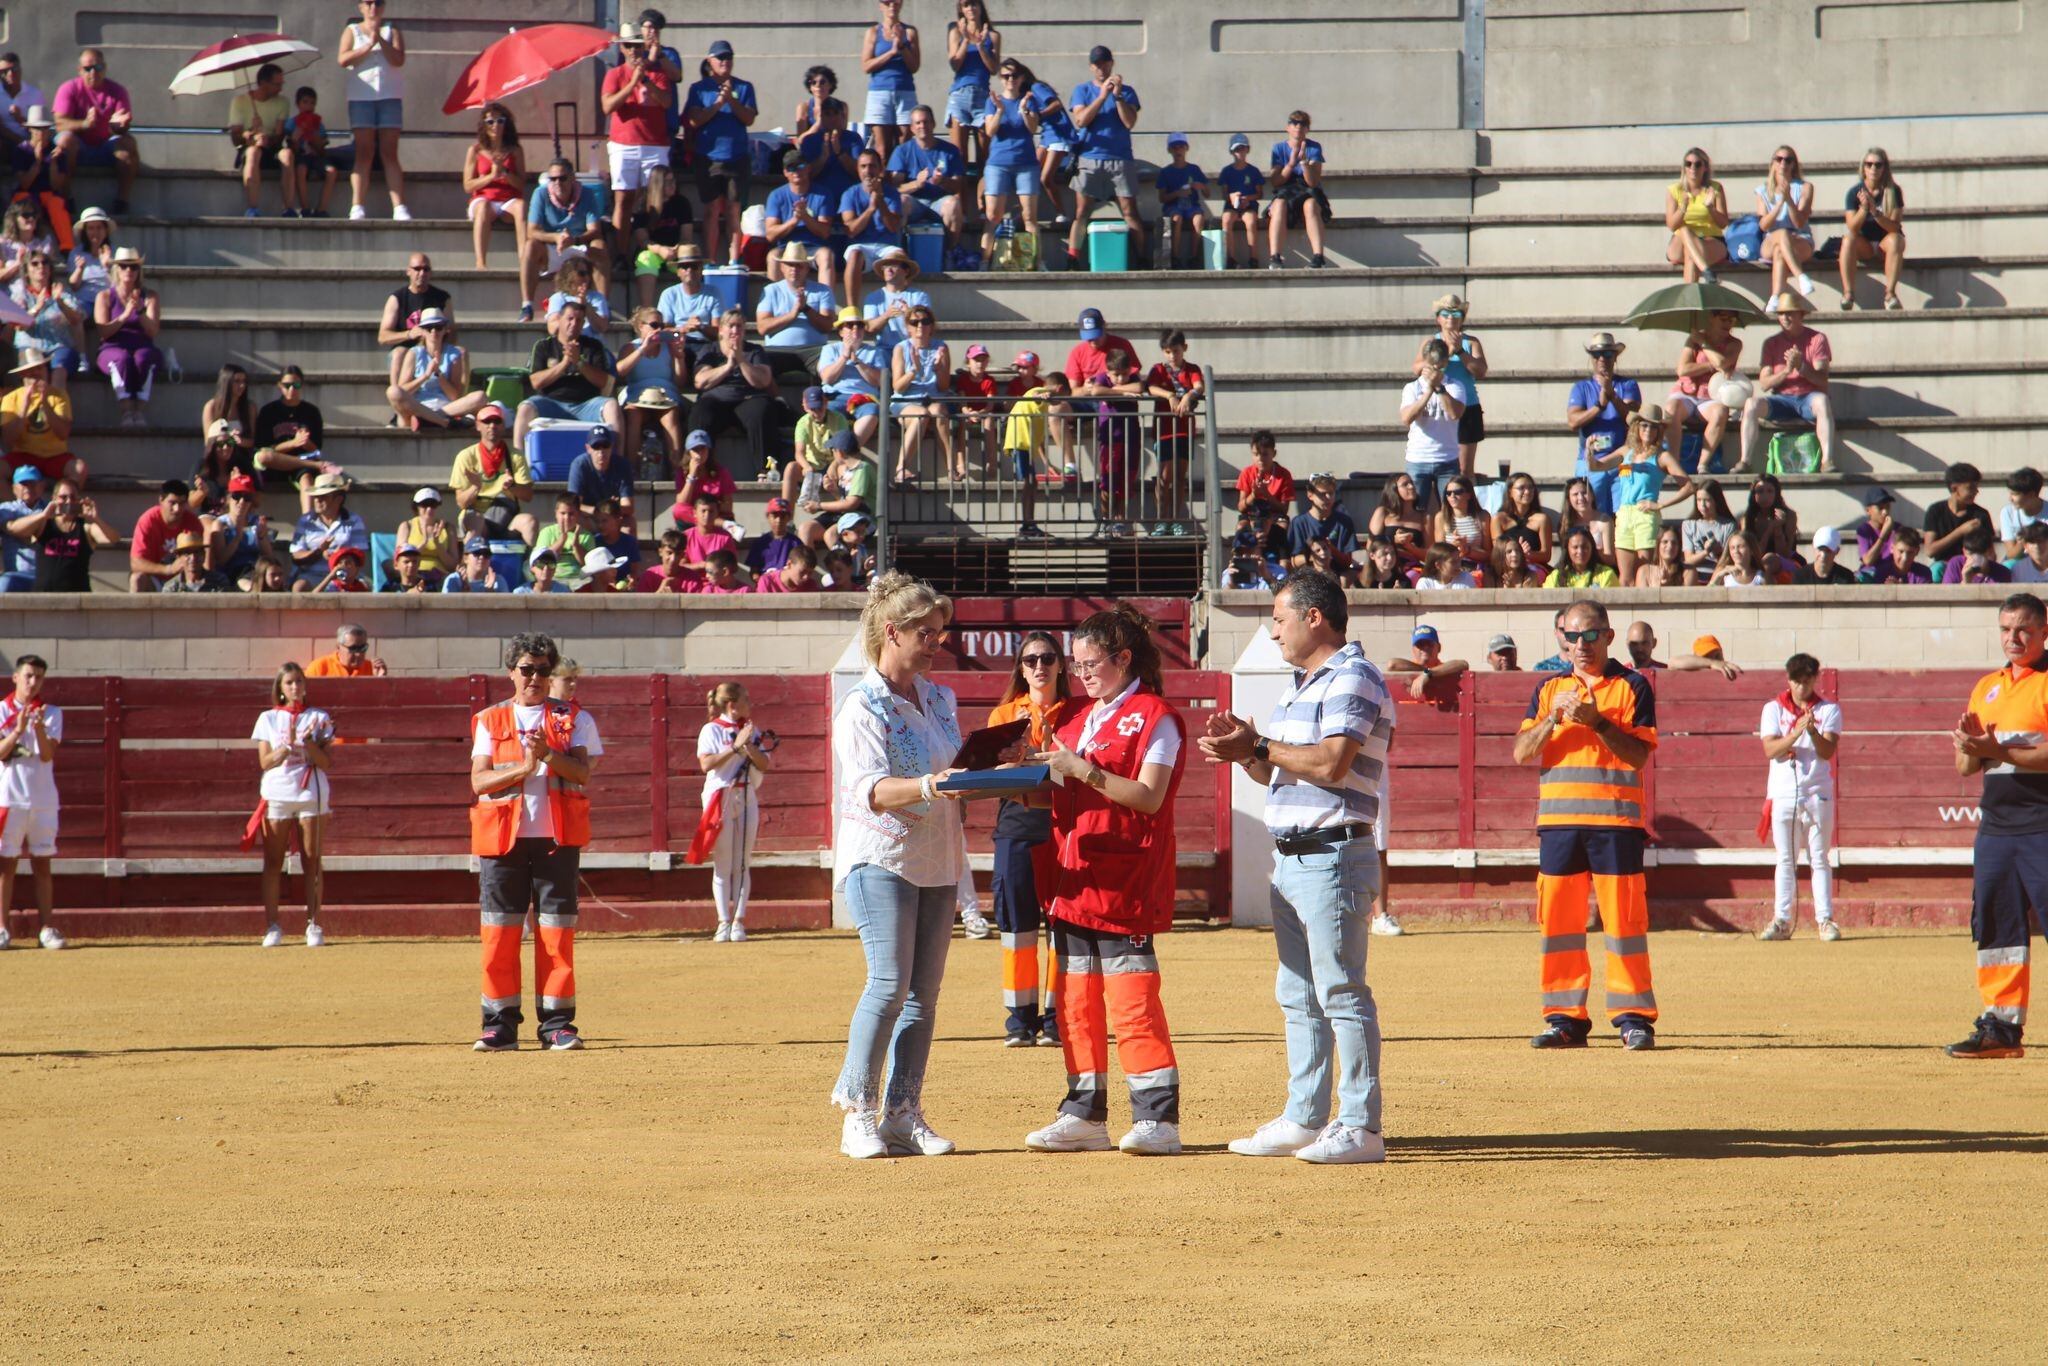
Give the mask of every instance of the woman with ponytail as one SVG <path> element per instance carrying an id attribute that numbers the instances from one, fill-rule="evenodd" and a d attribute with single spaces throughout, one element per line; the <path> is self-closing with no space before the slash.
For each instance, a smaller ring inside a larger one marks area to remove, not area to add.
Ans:
<path id="1" fill-rule="evenodd" d="M 1027 1147 L 1054 1152 L 1107 1150 L 1108 1033 L 1113 1028 L 1131 1099 L 1134 1123 L 1117 1146 L 1131 1155 L 1179 1154 L 1179 1076 L 1160 995 L 1159 966 L 1152 938 L 1171 927 L 1177 867 L 1172 805 L 1184 768 L 1186 725 L 1162 694 L 1162 667 L 1150 620 L 1126 603 L 1086 618 L 1073 633 L 1070 667 L 1094 705 L 1074 711 L 1034 761 L 1050 765 L 1057 784 L 1051 797 L 1058 886 L 1051 910 L 1061 987 L 1058 1010 L 1068 1075 L 1068 1092 L 1053 1123 L 1026 1136 Z"/>
<path id="2" fill-rule="evenodd" d="M 700 732 L 696 757 L 705 776 L 702 798 L 704 814 L 688 860 L 699 863 L 708 854 L 718 923 L 713 942 L 744 942 L 747 937 L 744 921 L 750 889 L 750 862 L 759 828 L 759 780 L 771 767 L 760 731 L 751 722 L 751 701 L 745 685 L 725 681 L 707 693 L 708 722 Z"/>
<path id="3" fill-rule="evenodd" d="M 851 1157 L 944 1155 L 955 1147 L 928 1124 L 922 1110 L 922 1088 L 935 1028 L 935 1014 L 966 857 L 961 809 L 956 798 L 938 790 L 962 742 L 954 693 L 928 680 L 950 620 L 951 600 L 903 572 L 878 575 L 869 586 L 859 630 L 870 667 L 839 706 L 832 727 L 835 791 L 834 886 L 845 895 L 866 955 L 867 979 L 852 1017 L 846 1059 L 831 1099 L 845 1111 L 840 1151 Z"/>
<path id="4" fill-rule="evenodd" d="M 260 714 L 251 737 L 257 746 L 261 774 L 259 808 L 243 843 L 246 848 L 259 833 L 263 846 L 262 891 L 267 919 L 263 947 L 276 947 L 282 940 L 279 913 L 283 868 L 294 827 L 299 835 L 306 908 L 306 946 L 322 947 L 325 934 L 318 922 L 322 897 L 322 856 L 325 823 L 330 811 L 329 768 L 335 728 L 328 712 L 307 706 L 308 681 L 299 664 L 285 663 L 273 678 L 273 708 Z"/>

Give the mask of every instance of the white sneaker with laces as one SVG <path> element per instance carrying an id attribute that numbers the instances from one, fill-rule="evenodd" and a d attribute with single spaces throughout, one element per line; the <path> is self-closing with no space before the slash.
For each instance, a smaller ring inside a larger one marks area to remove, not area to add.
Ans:
<path id="1" fill-rule="evenodd" d="M 1818 936 L 1822 941 L 1833 942 L 1840 940 L 1842 936 L 1841 930 L 1831 918 L 1821 920 L 1818 925 Z"/>
<path id="2" fill-rule="evenodd" d="M 359 204 L 351 206 L 347 217 L 352 221 L 361 221 L 368 218 L 366 206 Z"/>
<path id="3" fill-rule="evenodd" d="M 726 921 L 720 921 L 712 937 L 712 942 L 717 943 L 728 942 L 731 935 L 731 923 Z"/>
<path id="4" fill-rule="evenodd" d="M 12 939 L 11 932 L 2 924 L 0 924 L 0 949 L 4 949 L 10 946 Z"/>
<path id="5" fill-rule="evenodd" d="M 1795 289 L 1804 297 L 1812 297 L 1815 291 L 1815 286 L 1808 274 L 1803 272 L 1794 277 L 1792 282 Z"/>
<path id="6" fill-rule="evenodd" d="M 1165 1121 L 1137 1120 L 1119 1142 L 1118 1147 L 1124 1153 L 1134 1155 L 1178 1155 L 1183 1151 L 1177 1124 Z"/>
<path id="7" fill-rule="evenodd" d="M 980 910 L 973 908 L 967 908 L 962 911 L 961 917 L 964 932 L 967 938 L 979 940 L 989 938 L 992 932 L 990 923 Z"/>
<path id="8" fill-rule="evenodd" d="M 1231 1140 L 1228 1145 L 1229 1150 L 1240 1155 L 1259 1157 L 1280 1157 L 1293 1155 L 1317 1139 L 1319 1131 L 1296 1123 L 1282 1116 L 1263 1124 L 1250 1136 Z"/>
<path id="9" fill-rule="evenodd" d="M 731 924 L 728 936 L 728 942 L 744 942 L 749 937 L 743 922 L 736 919 Z"/>
<path id="10" fill-rule="evenodd" d="M 1112 1147 L 1107 1131 L 1106 1121 L 1090 1121 L 1062 1112 L 1048 1126 L 1027 1134 L 1025 1141 L 1027 1148 L 1048 1152 L 1106 1151 Z"/>
<path id="11" fill-rule="evenodd" d="M 272 924 L 267 928 L 260 945 L 265 949 L 278 947 L 282 941 L 282 931 L 280 925 Z"/>
<path id="12" fill-rule="evenodd" d="M 844 1155 L 858 1159 L 876 1158 L 887 1155 L 888 1148 L 879 1131 L 879 1116 L 876 1111 L 850 1111 L 846 1114 L 842 1131 L 841 1151 Z"/>
<path id="13" fill-rule="evenodd" d="M 61 950 L 66 947 L 66 939 L 53 927 L 44 926 L 39 933 L 39 942 L 41 947 L 46 950 Z"/>
<path id="14" fill-rule="evenodd" d="M 955 1143 L 933 1130 L 917 1106 L 888 1113 L 881 1123 L 879 1132 L 891 1156 L 938 1156 L 955 1152 Z"/>
<path id="15" fill-rule="evenodd" d="M 1380 912 L 1374 916 L 1369 927 L 1372 934 L 1385 937 L 1401 937 L 1405 932 L 1400 922 L 1392 913 Z"/>
<path id="16" fill-rule="evenodd" d="M 1377 1163 L 1386 1160 L 1383 1135 L 1361 1127 L 1332 1122 L 1322 1132 L 1314 1142 L 1294 1154 L 1300 1160 L 1320 1164 Z"/>
<path id="17" fill-rule="evenodd" d="M 413 215 L 407 206 L 402 203 L 393 207 L 393 220 L 398 221 L 412 221 Z"/>
<path id="18" fill-rule="evenodd" d="M 1776 917 L 1756 936 L 1759 940 L 1772 942 L 1789 940 L 1794 932 L 1790 919 Z"/>
<path id="19" fill-rule="evenodd" d="M 307 948 L 318 948 L 324 946 L 324 929 L 316 922 L 309 922 L 306 927 L 305 934 L 305 940 Z"/>

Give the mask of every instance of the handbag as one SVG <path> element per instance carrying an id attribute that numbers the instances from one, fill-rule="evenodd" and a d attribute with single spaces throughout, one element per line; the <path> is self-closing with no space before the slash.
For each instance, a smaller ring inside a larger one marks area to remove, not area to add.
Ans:
<path id="1" fill-rule="evenodd" d="M 1743 263 L 1756 261 L 1761 254 L 1762 238 L 1759 219 L 1756 215 L 1745 215 L 1731 219 L 1724 233 L 1724 243 L 1730 260 Z"/>

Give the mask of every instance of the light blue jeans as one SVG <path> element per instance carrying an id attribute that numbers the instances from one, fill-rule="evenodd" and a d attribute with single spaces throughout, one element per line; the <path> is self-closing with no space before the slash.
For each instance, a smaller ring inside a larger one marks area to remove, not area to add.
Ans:
<path id="1" fill-rule="evenodd" d="M 1283 1012 L 1290 1076 L 1286 1118 L 1312 1129 L 1329 1121 L 1334 1078 L 1338 1121 L 1377 1132 L 1381 1127 L 1382 1094 L 1379 1078 L 1381 1034 L 1366 973 L 1370 909 L 1378 888 L 1378 853 L 1369 836 L 1304 855 L 1276 854 L 1271 906 L 1278 961 L 1275 996 Z"/>
<path id="2" fill-rule="evenodd" d="M 935 1031 L 935 1015 L 958 898 L 958 882 L 936 887 L 919 887 L 875 865 L 862 864 L 850 871 L 844 888 L 867 962 L 867 980 L 851 1019 L 846 1059 L 832 1099 L 845 1109 L 894 1110 L 920 1104 L 922 1085 Z M 885 1104 L 880 1101 L 886 1054 L 888 1082 Z"/>

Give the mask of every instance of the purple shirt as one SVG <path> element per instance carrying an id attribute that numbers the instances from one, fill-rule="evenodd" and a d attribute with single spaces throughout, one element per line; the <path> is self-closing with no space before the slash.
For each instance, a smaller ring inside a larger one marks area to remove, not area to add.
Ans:
<path id="1" fill-rule="evenodd" d="M 1888 556 L 1874 565 L 1865 569 L 1859 577 L 1863 582 L 1877 584 L 1898 582 L 1914 584 L 1930 584 L 1934 581 L 1932 573 L 1925 564 L 1916 560 L 1910 563 L 1906 570 L 1900 571 Z"/>
<path id="2" fill-rule="evenodd" d="M 1875 531 L 1868 519 L 1858 524 L 1855 532 L 1861 561 L 1866 566 L 1878 559 L 1889 560 L 1892 540 L 1891 528 L 1897 524 L 1892 523 L 1881 537 Z"/>
<path id="3" fill-rule="evenodd" d="M 1941 581 L 1945 584 L 1959 584 L 1970 582 L 2010 583 L 2013 579 L 2011 570 L 1994 558 L 1988 559 L 1982 569 L 1976 572 L 1976 577 L 1964 579 L 1965 555 L 1958 555 L 1948 560 Z"/>

